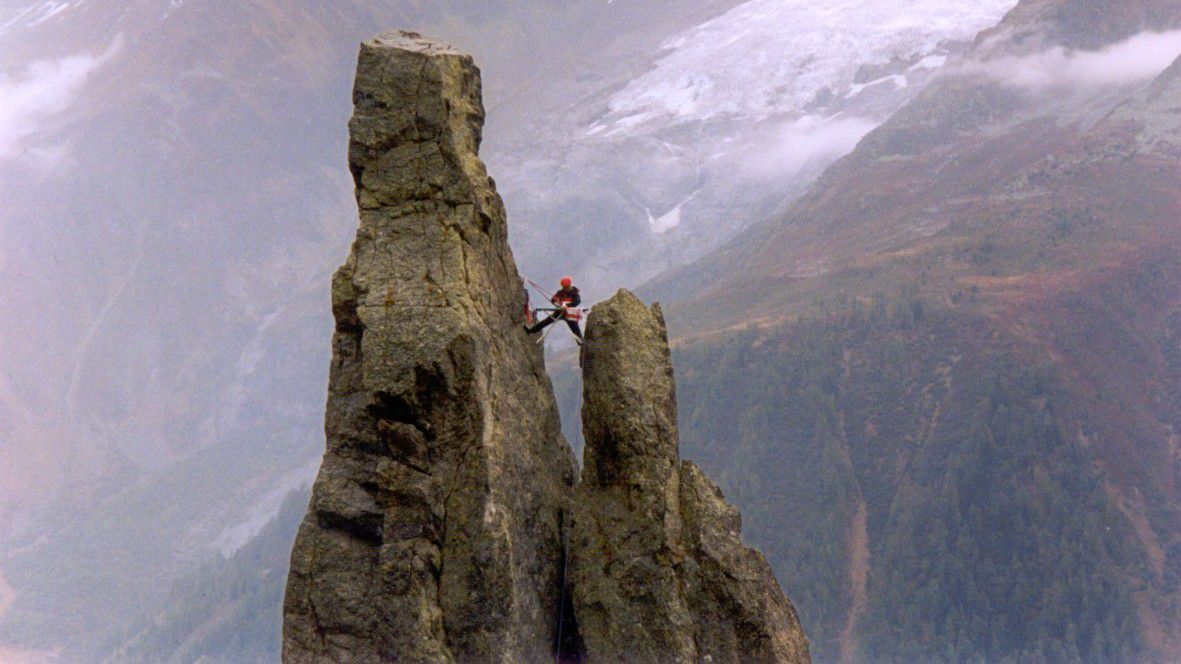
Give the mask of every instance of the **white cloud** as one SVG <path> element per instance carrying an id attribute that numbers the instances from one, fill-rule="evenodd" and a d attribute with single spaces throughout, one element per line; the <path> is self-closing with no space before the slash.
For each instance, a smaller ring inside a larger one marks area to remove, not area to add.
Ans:
<path id="1" fill-rule="evenodd" d="M 999 58 L 983 62 L 966 63 L 962 69 L 968 73 L 982 73 L 1007 84 L 1028 89 L 1041 89 L 1120 85 L 1150 80 L 1157 76 L 1181 55 L 1181 30 L 1162 33 L 1146 32 L 1098 51 L 1077 51 L 1059 47 L 1028 56 Z"/>
<path id="2" fill-rule="evenodd" d="M 68 109 L 93 72 L 119 49 L 119 40 L 100 56 L 85 54 L 49 61 L 42 61 L 31 63 L 21 75 L 13 77 L 0 72 L 0 160 L 13 156 L 18 142 L 37 131 L 46 120 Z"/>
<path id="3" fill-rule="evenodd" d="M 864 118 L 852 117 L 823 118 L 815 116 L 805 116 L 797 120 L 771 125 L 768 132 L 758 135 L 731 152 L 730 156 L 735 157 L 749 175 L 755 177 L 794 177 L 809 170 L 825 166 L 851 152 L 865 135 L 881 123 Z"/>

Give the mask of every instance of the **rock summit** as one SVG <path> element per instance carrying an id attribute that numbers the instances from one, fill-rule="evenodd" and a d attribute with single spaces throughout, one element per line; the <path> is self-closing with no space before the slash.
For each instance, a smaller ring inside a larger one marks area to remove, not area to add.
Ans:
<path id="1" fill-rule="evenodd" d="M 625 291 L 595 308 L 588 322 L 583 416 L 587 442 L 581 483 L 568 445 L 560 433 L 558 412 L 540 347 L 520 325 L 528 299 L 508 244 L 505 208 L 478 154 L 484 117 L 479 72 L 470 57 L 411 32 L 382 35 L 361 45 L 350 128 L 349 160 L 361 221 L 350 256 L 332 280 L 332 305 L 336 323 L 326 417 L 327 451 L 293 550 L 284 608 L 284 662 L 808 662 L 807 644 L 794 610 L 761 555 L 740 543 L 738 514 L 700 470 L 678 459 L 675 390 L 663 317 Z"/>

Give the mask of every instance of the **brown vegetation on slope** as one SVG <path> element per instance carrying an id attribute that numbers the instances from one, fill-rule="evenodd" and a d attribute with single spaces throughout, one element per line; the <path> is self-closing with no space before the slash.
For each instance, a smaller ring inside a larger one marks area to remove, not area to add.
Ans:
<path id="1" fill-rule="evenodd" d="M 1181 61 L 1152 81 L 1079 88 L 1027 89 L 1005 83 L 997 74 L 952 73 L 938 81 L 835 166 L 787 216 L 751 231 L 719 253 L 656 287 L 680 297 L 670 309 L 673 331 L 687 359 L 733 355 L 746 373 L 764 373 L 741 360 L 746 348 L 779 367 L 777 354 L 817 363 L 830 350 L 854 366 L 868 358 L 886 364 L 851 374 L 877 388 L 834 377 L 819 381 L 835 400 L 837 455 L 848 458 L 823 490 L 866 495 L 869 502 L 870 606 L 885 610 L 882 561 L 904 543 L 887 517 L 914 508 L 923 447 L 948 434 L 955 421 L 971 420 L 972 398 L 1007 403 L 1010 414 L 988 422 L 1021 430 L 1016 413 L 1041 407 L 1045 423 L 1023 434 L 1053 440 L 1027 478 L 1028 503 L 1013 503 L 1008 518 L 1030 513 L 1056 492 L 1099 500 L 1086 514 L 1120 515 L 1101 528 L 1126 533 L 1133 546 L 1100 565 L 1103 577 L 1130 594 L 1144 652 L 1167 658 L 1181 655 L 1181 588 L 1169 568 L 1181 564 L 1181 463 L 1176 442 L 1181 416 L 1178 328 L 1181 317 L 1181 223 Z M 1102 3 L 1062 0 L 1022 3 L 969 57 L 1032 53 L 1058 45 L 1096 48 L 1149 29 L 1181 26 L 1181 7 L 1165 1 Z M 742 398 L 731 389 L 715 408 L 701 402 L 699 431 L 716 432 L 705 417 L 733 421 L 731 432 L 763 431 L 771 447 L 796 455 L 794 437 L 775 433 L 774 396 Z M 855 614 L 856 592 L 827 599 L 791 587 L 821 659 Z M 761 524 L 750 531 L 783 576 L 802 546 Z M 706 468 L 725 477 L 744 467 L 738 452 L 709 448 L 705 435 L 692 437 L 691 453 L 711 459 Z M 984 387 L 987 366 L 1027 366 L 1045 378 L 1003 378 L 998 391 Z M 1058 632 L 1044 640 L 1067 648 L 1022 656 L 1072 656 L 1073 648 L 1107 648 Z M 856 502 L 843 498 L 823 507 L 844 533 L 852 530 Z M 1074 477 L 1095 477 L 1103 492 L 1052 478 L 1069 468 Z M 1017 597 L 1009 608 L 1049 616 L 1054 610 Z M 827 329 L 813 361 L 801 345 L 818 329 Z M 954 618 L 928 646 L 938 645 L 968 625 Z M 729 380 L 690 373 L 691 390 Z M 884 643 L 861 632 L 862 658 Z M 851 551 L 836 556 L 836 569 L 855 569 Z M 974 553 L 944 552 L 936 567 Z M 765 390 L 794 380 L 788 367 Z M 947 485 L 962 493 L 976 491 L 960 478 Z M 1051 583 L 1050 579 L 1030 569 L 1029 583 Z M 963 636 L 963 648 L 993 647 Z M 935 467 L 955 467 L 956 457 L 945 457 Z M 848 655 L 850 638 L 840 634 L 840 650 Z M 966 621 L 982 608 L 968 601 Z M 929 580 L 911 578 L 916 594 Z M 947 386 L 932 371 L 946 367 Z M 1034 555 L 1051 556 L 1049 540 Z M 966 513 L 948 522 L 963 529 Z"/>

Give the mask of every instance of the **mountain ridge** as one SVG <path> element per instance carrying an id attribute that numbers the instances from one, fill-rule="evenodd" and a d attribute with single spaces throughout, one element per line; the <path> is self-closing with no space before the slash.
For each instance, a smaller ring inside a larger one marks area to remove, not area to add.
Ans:
<path id="1" fill-rule="evenodd" d="M 989 66 L 1066 62 L 1057 53 L 1118 69 L 1120 53 L 1134 53 L 1143 29 L 1170 36 L 1181 20 L 1176 2 L 1022 2 L 967 55 L 827 172 L 788 214 L 759 225 L 702 262 L 656 281 L 647 291 L 666 300 L 688 394 L 686 446 L 746 510 L 751 534 L 783 577 L 809 580 L 792 588 L 819 658 L 846 661 L 1026 657 L 1034 661 L 1135 661 L 1178 656 L 1178 583 L 1168 570 L 1181 560 L 1181 498 L 1178 494 L 1176 320 L 1181 301 L 1176 258 L 1180 250 L 1176 62 L 1162 71 L 1034 84 Z M 819 551 L 800 536 L 775 530 L 787 508 L 816 532 L 856 532 L 862 503 L 868 504 L 868 622 L 845 634 L 855 599 L 837 586 L 857 587 L 854 549 Z M 799 477 L 775 452 L 806 465 L 832 502 L 803 513 L 742 486 L 767 486 L 776 471 Z M 940 624 L 942 630 L 906 647 L 888 637 L 890 625 Z M 990 565 L 1007 565 L 1011 576 L 1048 593 L 1042 603 L 1009 592 Z M 1092 583 L 1064 578 L 1054 567 L 1038 567 L 1033 556 L 1100 575 Z M 730 424 L 742 452 L 728 452 L 709 441 L 721 433 L 711 418 Z M 985 534 L 1000 524 L 1023 535 L 998 552 Z M 967 458 L 1015 468 L 1013 481 L 973 467 Z M 745 375 L 767 390 L 764 399 L 741 386 Z M 809 571 L 795 561 L 808 555 L 825 561 Z M 733 394 L 727 407 L 712 404 L 719 392 Z M 1074 610 L 1056 594 L 1072 587 Z M 1030 634 L 1013 612 L 1044 632 Z M 1085 507 L 1072 514 L 1062 495 Z M 1044 457 L 1029 457 L 1022 444 L 1036 447 Z M 1114 599 L 1100 607 L 1099 587 Z M 1010 480 L 1009 496 L 993 493 Z M 765 469 L 740 454 L 764 459 Z M 928 519 L 930 532 L 912 530 Z"/>

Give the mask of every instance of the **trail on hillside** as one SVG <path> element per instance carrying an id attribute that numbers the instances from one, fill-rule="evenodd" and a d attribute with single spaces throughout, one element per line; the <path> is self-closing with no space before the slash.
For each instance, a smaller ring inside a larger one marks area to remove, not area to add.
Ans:
<path id="1" fill-rule="evenodd" d="M 840 663 L 847 664 L 853 661 L 856 653 L 855 638 L 857 624 L 867 605 L 867 585 L 869 569 L 869 556 L 867 524 L 867 505 L 864 498 L 859 498 L 857 511 L 849 535 L 849 571 L 851 604 L 846 623 L 839 637 Z"/>

